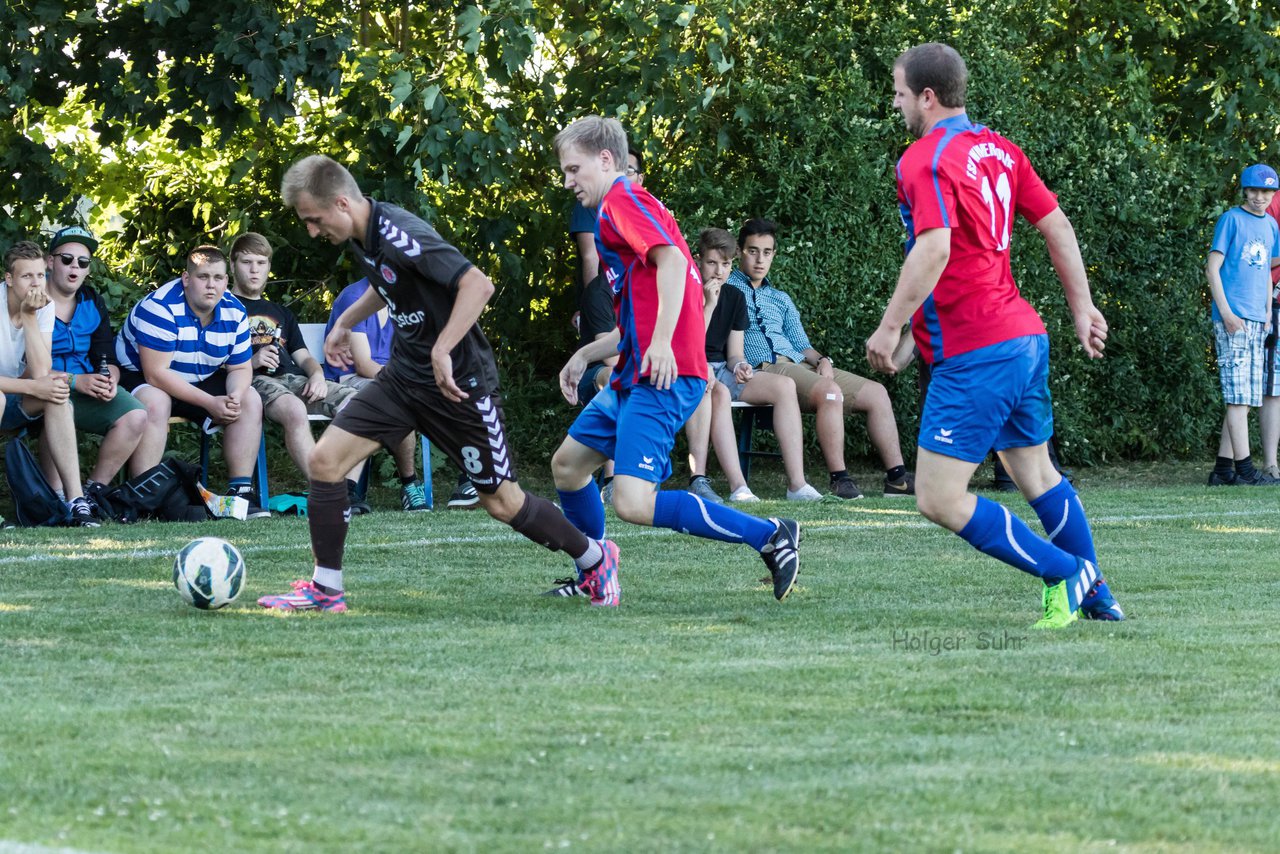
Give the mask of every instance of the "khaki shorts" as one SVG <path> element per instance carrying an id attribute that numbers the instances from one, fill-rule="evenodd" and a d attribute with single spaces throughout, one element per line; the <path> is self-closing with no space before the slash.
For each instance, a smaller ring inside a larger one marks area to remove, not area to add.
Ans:
<path id="1" fill-rule="evenodd" d="M 762 363 L 755 370 L 790 377 L 795 382 L 801 411 L 812 412 L 816 409 L 810 402 L 812 390 L 824 378 L 818 374 L 816 368 L 805 363 L 798 364 L 783 356 L 778 356 L 776 363 Z M 852 412 L 857 394 L 872 380 L 835 368 L 833 379 L 843 394 L 843 408 L 845 413 Z"/>
<path id="2" fill-rule="evenodd" d="M 306 375 L 296 374 L 283 374 L 278 376 L 255 375 L 252 380 L 252 386 L 261 396 L 264 412 L 273 401 L 289 393 L 303 400 L 302 393 L 308 381 Z M 304 401 L 308 414 L 321 415 L 332 419 L 345 402 L 356 394 L 358 389 L 350 385 L 345 385 L 326 380 L 326 395 L 323 399 L 313 402 Z"/>

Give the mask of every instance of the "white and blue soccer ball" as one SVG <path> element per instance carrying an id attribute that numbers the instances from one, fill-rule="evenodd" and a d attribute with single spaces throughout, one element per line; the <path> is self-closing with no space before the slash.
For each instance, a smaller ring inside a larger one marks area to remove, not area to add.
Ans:
<path id="1" fill-rule="evenodd" d="M 244 560 L 238 549 L 227 541 L 214 537 L 203 537 L 192 541 L 181 549 L 175 559 L 173 573 L 174 584 L 183 600 L 197 608 L 209 610 L 222 608 L 236 599 L 243 587 L 245 576 Z"/>

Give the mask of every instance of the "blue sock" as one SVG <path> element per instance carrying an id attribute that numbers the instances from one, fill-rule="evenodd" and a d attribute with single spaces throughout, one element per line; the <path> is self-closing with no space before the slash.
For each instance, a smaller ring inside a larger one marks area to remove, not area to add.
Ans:
<path id="1" fill-rule="evenodd" d="M 579 530 L 590 539 L 596 540 L 603 539 L 605 532 L 605 513 L 599 489 L 593 479 L 583 488 L 574 492 L 558 491 L 562 510 L 566 518 Z"/>
<path id="2" fill-rule="evenodd" d="M 234 493 L 251 488 L 251 477 L 239 477 L 237 478 L 229 478 L 228 485 L 228 492 Z"/>
<path id="3" fill-rule="evenodd" d="M 1089 524 L 1082 505 L 1075 490 L 1064 477 L 1057 485 L 1030 503 L 1045 529 L 1049 541 L 1069 553 L 1086 559 L 1097 565 L 1096 551 Z"/>
<path id="4" fill-rule="evenodd" d="M 978 550 L 1021 570 L 1053 584 L 1077 571 L 1077 558 L 1035 534 L 1020 518 L 1012 514 L 1000 504 L 979 496 L 973 515 L 959 535 Z"/>
<path id="5" fill-rule="evenodd" d="M 657 492 L 653 525 L 704 538 L 728 542 L 745 542 L 760 552 L 777 529 L 774 523 L 742 512 L 727 506 L 711 504 L 685 491 L 671 490 Z"/>

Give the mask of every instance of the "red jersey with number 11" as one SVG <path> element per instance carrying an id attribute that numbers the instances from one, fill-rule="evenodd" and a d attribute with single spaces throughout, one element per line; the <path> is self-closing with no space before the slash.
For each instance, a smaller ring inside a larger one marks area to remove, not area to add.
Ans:
<path id="1" fill-rule="evenodd" d="M 1014 338 L 1046 332 L 1036 310 L 1022 297 L 1011 274 L 1009 246 L 1014 212 L 1035 223 L 1057 208 L 1057 197 L 1045 186 L 1019 147 L 962 114 L 941 121 L 905 151 L 897 166 L 899 208 L 908 233 L 907 252 L 914 244 L 916 235 L 935 228 L 951 228 L 950 258 L 936 286 L 912 318 L 912 334 L 925 362 L 931 363 Z"/>

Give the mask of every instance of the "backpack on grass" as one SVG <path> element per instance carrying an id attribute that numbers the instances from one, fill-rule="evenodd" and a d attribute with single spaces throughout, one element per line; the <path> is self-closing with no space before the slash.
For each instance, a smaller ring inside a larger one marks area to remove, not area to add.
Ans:
<path id="1" fill-rule="evenodd" d="M 59 499 L 48 482 L 33 455 L 19 434 L 9 441 L 5 454 L 7 479 L 15 506 L 15 517 L 18 524 L 23 527 L 56 526 L 64 525 L 70 521 L 70 511 L 66 503 Z"/>
<path id="2" fill-rule="evenodd" d="M 157 519 L 163 521 L 204 521 L 212 517 L 199 490 L 196 467 L 176 457 L 169 457 L 157 465 L 117 487 L 95 489 L 91 496 L 103 516 L 125 524 L 145 519 Z"/>

